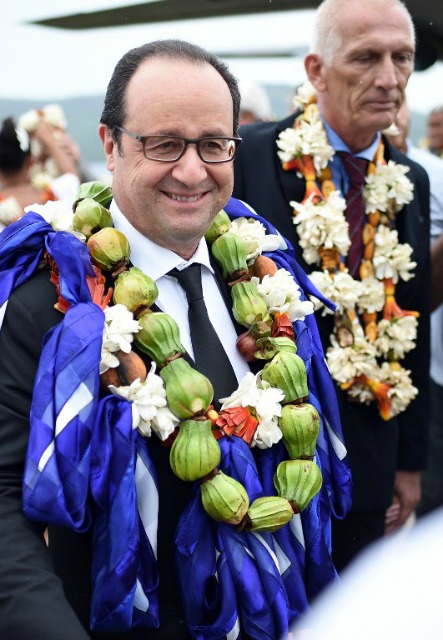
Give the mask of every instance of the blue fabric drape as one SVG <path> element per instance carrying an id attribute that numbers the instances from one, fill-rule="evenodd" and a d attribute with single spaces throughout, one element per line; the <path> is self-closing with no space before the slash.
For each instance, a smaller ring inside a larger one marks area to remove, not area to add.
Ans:
<path id="1" fill-rule="evenodd" d="M 132 430 L 132 406 L 122 398 L 108 397 L 98 400 L 99 370 L 104 314 L 91 300 L 85 277 L 94 275 L 86 246 L 67 232 L 55 232 L 38 214 L 29 213 L 0 234 L 0 268 L 4 275 L 0 304 L 6 301 L 11 291 L 32 276 L 47 250 L 59 267 L 61 295 L 72 304 L 60 324 L 46 335 L 35 384 L 30 423 L 30 434 L 23 489 L 23 509 L 30 519 L 66 525 L 80 532 L 94 522 L 92 628 L 101 631 L 123 631 L 137 625 L 158 627 L 158 576 L 154 551 L 152 515 L 144 507 L 158 501 L 155 470 L 149 455 L 149 443 Z M 292 620 L 302 613 L 319 590 L 337 577 L 330 558 L 330 516 L 344 517 L 350 505 L 350 481 L 334 389 L 326 367 L 314 318 L 310 316 L 294 324 L 298 352 L 307 367 L 310 399 L 321 415 L 321 430 L 317 448 L 317 462 L 323 474 L 323 488 L 308 508 L 275 534 L 256 534 L 210 520 L 202 506 L 199 486 L 196 482 L 193 497 L 181 518 L 176 531 L 177 562 L 184 609 L 191 635 L 199 640 L 240 637 L 240 629 L 259 640 L 271 640 L 285 635 Z M 281 443 L 269 450 L 253 452 L 236 436 L 219 440 L 222 453 L 221 469 L 244 484 L 251 502 L 258 496 L 275 494 L 272 479 L 276 466 L 288 455 Z M 312 293 L 328 304 L 295 262 L 291 245 L 288 250 L 269 253 L 279 267 L 287 269 L 301 287 L 303 298 Z M 225 209 L 232 218 L 252 216 L 250 210 L 233 198 Z M 258 216 L 270 233 L 275 233 L 274 227 Z"/>

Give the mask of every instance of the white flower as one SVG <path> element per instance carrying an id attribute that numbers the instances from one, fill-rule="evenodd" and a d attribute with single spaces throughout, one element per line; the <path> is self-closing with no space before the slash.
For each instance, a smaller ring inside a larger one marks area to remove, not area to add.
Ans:
<path id="1" fill-rule="evenodd" d="M 397 282 L 399 277 L 406 282 L 413 278 L 415 274 L 411 273 L 417 265 L 417 263 L 410 260 L 413 250 L 409 244 L 405 243 L 404 244 L 398 243 L 393 252 L 392 251 L 391 263 L 394 273 L 393 282 Z"/>
<path id="2" fill-rule="evenodd" d="M 396 164 L 395 162 L 390 160 L 384 167 L 384 170 L 386 174 L 386 181 L 389 186 L 388 197 L 393 205 L 393 211 L 397 212 L 405 205 L 412 201 L 413 197 L 413 183 L 406 177 L 406 173 L 410 170 L 409 166 Z"/>
<path id="3" fill-rule="evenodd" d="M 314 86 L 308 81 L 307 81 L 297 88 L 296 94 L 294 98 L 292 103 L 295 110 L 303 110 L 312 101 L 316 94 L 316 90 Z"/>
<path id="4" fill-rule="evenodd" d="M 322 271 L 314 271 L 309 274 L 309 277 L 318 290 L 322 293 L 327 297 L 325 292 L 329 290 L 332 285 L 332 277 L 330 273 L 326 270 Z M 322 301 L 316 297 L 310 294 L 310 300 L 313 302 L 315 311 L 322 309 L 322 316 L 328 315 L 334 315 L 335 311 L 326 307 Z"/>
<path id="5" fill-rule="evenodd" d="M 359 284 L 358 308 L 361 313 L 364 312 L 373 313 L 381 311 L 383 309 L 385 302 L 385 291 L 383 283 L 373 277 L 366 277 Z"/>
<path id="6" fill-rule="evenodd" d="M 231 232 L 243 239 L 247 247 L 247 261 L 250 262 L 263 252 L 276 250 L 280 244 L 280 240 L 279 236 L 271 234 L 267 235 L 265 226 L 258 220 L 242 217 L 231 221 Z"/>
<path id="7" fill-rule="evenodd" d="M 17 200 L 12 195 L 0 201 L 0 223 L 6 226 L 18 219 L 23 215 L 24 211 L 20 206 Z"/>
<path id="8" fill-rule="evenodd" d="M 280 133 L 277 141 L 277 145 L 279 149 L 278 156 L 282 162 L 288 162 L 293 159 L 305 155 L 312 156 L 314 165 L 318 173 L 327 166 L 334 154 L 334 150 L 329 143 L 322 121 L 318 114 L 308 123 L 302 118 L 297 118 L 295 128 L 288 128 Z"/>
<path id="9" fill-rule="evenodd" d="M 388 185 L 376 174 L 371 174 L 366 176 L 366 185 L 364 191 L 366 214 L 377 210 L 386 212 L 388 204 L 388 199 L 387 195 L 388 191 Z"/>
<path id="10" fill-rule="evenodd" d="M 32 176 L 32 185 L 37 189 L 44 190 L 51 189 L 51 184 L 53 179 L 48 173 L 41 171 L 39 167 L 35 166 L 35 169 L 31 170 Z M 32 154 L 37 154 L 33 149 Z"/>
<path id="11" fill-rule="evenodd" d="M 312 302 L 299 300 L 301 291 L 291 275 L 286 269 L 279 269 L 273 276 L 265 275 L 260 283 L 258 278 L 253 277 L 251 281 L 256 283 L 258 292 L 265 301 L 268 309 L 271 314 L 277 312 L 287 314 L 292 323 L 297 319 L 304 320 L 306 315 L 313 313 L 313 306 Z"/>
<path id="12" fill-rule="evenodd" d="M 400 135 L 400 131 L 398 127 L 394 121 L 390 126 L 384 129 L 381 133 L 384 135 L 396 137 L 396 136 Z"/>
<path id="13" fill-rule="evenodd" d="M 293 221 L 296 226 L 300 240 L 300 245 L 303 250 L 303 257 L 308 264 L 319 263 L 320 259 L 319 248 L 323 247 L 327 249 L 336 248 L 343 255 L 347 255 L 350 244 L 349 233 L 349 226 L 345 217 L 346 201 L 338 191 L 332 191 L 325 200 L 315 203 L 313 194 L 302 204 L 295 201 L 289 202 L 296 213 Z"/>
<path id="14" fill-rule="evenodd" d="M 27 213 L 32 212 L 37 213 L 43 217 L 47 223 L 51 225 L 55 231 L 68 231 L 72 232 L 72 224 L 73 214 L 72 207 L 61 201 L 49 201 L 44 204 L 35 204 L 28 206 L 23 210 Z"/>
<path id="15" fill-rule="evenodd" d="M 33 132 L 37 128 L 40 118 L 39 113 L 35 110 L 29 110 L 20 116 L 18 120 L 18 126 L 23 128 L 29 133 Z"/>
<path id="16" fill-rule="evenodd" d="M 372 392 L 368 386 L 363 382 L 358 381 L 353 384 L 347 391 L 349 397 L 358 402 L 362 404 L 368 405 L 374 401 L 374 396 Z M 373 375 L 375 375 L 375 366 L 373 370 Z"/>
<path id="17" fill-rule="evenodd" d="M 391 356 L 396 360 L 403 359 L 408 352 L 415 348 L 415 341 L 417 338 L 417 329 L 418 323 L 417 318 L 410 316 L 399 317 L 391 320 L 381 320 L 377 325 L 377 337 L 375 341 L 375 345 L 378 350 L 379 355 L 386 356 Z"/>
<path id="18" fill-rule="evenodd" d="M 404 411 L 410 403 L 418 394 L 418 389 L 412 383 L 410 375 L 410 371 L 405 369 L 396 363 L 392 365 L 386 362 L 384 362 L 378 372 L 379 380 L 387 383 L 393 387 L 388 393 L 390 400 L 390 408 L 391 418 Z"/>
<path id="19" fill-rule="evenodd" d="M 133 340 L 133 334 L 140 330 L 140 325 L 137 320 L 134 320 L 133 314 L 122 304 L 117 304 L 113 306 L 108 306 L 104 309 L 105 319 L 103 335 L 100 369 L 100 374 L 111 368 L 119 367 L 119 362 L 117 358 L 114 354 L 119 351 L 126 353 L 131 352 L 131 344 Z"/>
<path id="20" fill-rule="evenodd" d="M 26 153 L 29 150 L 30 146 L 30 140 L 28 132 L 23 127 L 17 126 L 15 130 L 16 132 L 17 138 L 19 142 L 19 145 L 22 151 Z"/>
<path id="21" fill-rule="evenodd" d="M 310 277 L 314 284 L 324 296 L 333 302 L 336 306 L 336 312 L 342 314 L 347 310 L 351 310 L 355 308 L 360 294 L 360 282 L 355 280 L 347 271 L 339 271 L 332 275 L 328 271 L 321 272 L 317 272 L 310 273 Z M 316 297 L 310 296 L 318 309 L 323 305 Z M 323 315 L 331 311 L 324 307 Z"/>
<path id="22" fill-rule="evenodd" d="M 166 393 L 163 381 L 160 376 L 155 374 L 155 363 L 153 362 L 149 373 L 145 381 L 141 383 L 140 379 L 135 380 L 130 386 L 119 387 L 109 386 L 110 390 L 113 394 L 124 398 L 132 403 L 133 429 L 137 428 L 143 436 L 151 437 L 152 429 L 162 441 L 168 438 L 172 433 L 180 420 L 171 412 L 167 406 Z"/>
<path id="23" fill-rule="evenodd" d="M 377 163 L 375 173 L 369 174 L 366 178 L 366 184 L 364 192 L 367 213 L 377 210 L 386 212 L 391 208 L 394 213 L 399 211 L 405 205 L 412 201 L 413 197 L 413 185 L 405 174 L 409 171 L 409 167 L 403 165 L 399 165 L 392 161 L 390 161 L 386 164 Z"/>
<path id="24" fill-rule="evenodd" d="M 283 434 L 278 425 L 278 421 L 267 418 L 262 418 L 259 422 L 256 430 L 255 430 L 251 446 L 256 446 L 260 449 L 264 449 L 269 448 L 281 440 Z"/>
<path id="25" fill-rule="evenodd" d="M 284 399 L 284 393 L 279 389 L 271 387 L 266 381 L 261 381 L 261 387 L 259 391 L 259 397 L 254 407 L 256 416 L 258 420 L 258 425 L 254 435 L 252 445 L 262 449 L 271 447 L 279 441 L 282 437 L 282 433 L 278 425 L 278 419 L 281 415 L 282 408 L 281 403 Z"/>
<path id="26" fill-rule="evenodd" d="M 328 348 L 326 356 L 329 369 L 333 378 L 340 383 L 344 383 L 360 375 L 365 375 L 372 378 L 377 367 L 375 347 L 364 338 L 360 337 L 355 337 L 354 344 L 347 347 L 340 347 L 334 336 L 331 336 L 331 347 Z"/>
<path id="27" fill-rule="evenodd" d="M 410 260 L 412 253 L 412 247 L 408 244 L 402 244 L 398 243 L 398 233 L 396 229 L 391 230 L 384 225 L 379 225 L 374 239 L 375 243 L 373 262 L 377 278 L 382 279 L 391 277 L 395 285 L 400 278 L 406 281 L 410 280 L 414 275 L 411 271 L 416 267 L 416 263 Z"/>
<path id="28" fill-rule="evenodd" d="M 47 123 L 56 128 L 60 129 L 65 130 L 67 126 L 67 121 L 63 110 L 60 105 L 56 104 L 50 104 L 43 107 L 42 112 L 43 117 Z"/>
<path id="29" fill-rule="evenodd" d="M 241 381 L 238 388 L 228 397 L 219 399 L 222 404 L 221 410 L 229 408 L 243 406 L 241 407 L 255 406 L 259 399 L 259 391 L 257 385 L 257 375 L 255 375 L 251 372 L 247 372 Z"/>
<path id="30" fill-rule="evenodd" d="M 56 104 L 48 104 L 40 110 L 30 110 L 21 115 L 18 120 L 18 126 L 23 127 L 29 134 L 36 130 L 39 122 L 42 118 L 53 127 L 56 128 L 65 130 L 67 126 L 67 123 L 65 115 L 60 105 Z"/>
<path id="31" fill-rule="evenodd" d="M 242 380 L 237 390 L 230 397 L 221 399 L 222 405 L 221 409 L 241 406 L 249 408 L 251 414 L 256 416 L 258 423 L 252 444 L 262 448 L 270 447 L 281 439 L 282 435 L 281 431 L 278 426 L 278 418 L 281 414 L 281 403 L 284 398 L 284 393 L 279 389 L 273 388 L 266 382 L 260 380 L 260 374 L 255 375 L 248 371 Z"/>

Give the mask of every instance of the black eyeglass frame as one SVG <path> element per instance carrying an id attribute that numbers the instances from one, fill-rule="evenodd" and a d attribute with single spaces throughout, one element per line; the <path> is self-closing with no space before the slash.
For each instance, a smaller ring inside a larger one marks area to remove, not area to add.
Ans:
<path id="1" fill-rule="evenodd" d="M 182 158 L 186 151 L 189 144 L 195 144 L 198 156 L 206 164 L 220 164 L 234 161 L 239 145 L 242 141 L 242 138 L 237 136 L 207 136 L 199 138 L 189 139 L 181 136 L 165 135 L 159 135 L 159 134 L 143 136 L 130 131 L 123 127 L 119 126 L 115 126 L 115 129 L 142 143 L 143 149 L 143 153 L 146 159 L 159 162 L 168 163 L 176 162 Z M 150 138 L 160 138 L 162 137 L 170 139 L 180 140 L 184 142 L 184 146 L 178 157 L 172 160 L 171 159 L 151 158 L 146 155 L 145 148 L 145 142 Z M 205 160 L 202 156 L 199 143 L 206 140 L 231 140 L 235 143 L 233 157 L 223 160 Z"/>

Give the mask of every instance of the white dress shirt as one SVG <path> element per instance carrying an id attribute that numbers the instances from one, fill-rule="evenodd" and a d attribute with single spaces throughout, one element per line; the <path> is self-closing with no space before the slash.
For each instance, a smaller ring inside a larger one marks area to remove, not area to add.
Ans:
<path id="1" fill-rule="evenodd" d="M 239 382 L 250 369 L 236 348 L 237 334 L 231 318 L 214 276 L 214 272 L 210 263 L 208 245 L 203 237 L 200 242 L 195 253 L 190 260 L 186 261 L 173 251 L 157 245 L 134 228 L 122 213 L 113 200 L 110 209 L 113 220 L 114 227 L 123 233 L 127 238 L 131 248 L 130 261 L 156 282 L 159 294 L 155 303 L 163 311 L 171 315 L 180 328 L 180 340 L 186 351 L 193 357 L 193 351 L 190 335 L 188 317 L 188 305 L 185 292 L 174 277 L 166 275 L 171 269 L 176 268 L 180 270 L 195 262 L 202 264 L 202 283 L 204 299 L 210 319 L 219 337 L 230 360 Z"/>

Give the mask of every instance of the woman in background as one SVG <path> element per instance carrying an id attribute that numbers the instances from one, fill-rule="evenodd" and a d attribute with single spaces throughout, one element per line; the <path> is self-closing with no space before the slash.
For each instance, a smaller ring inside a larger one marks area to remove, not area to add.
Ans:
<path id="1" fill-rule="evenodd" d="M 2 122 L 0 133 L 0 230 L 24 214 L 24 208 L 35 203 L 43 204 L 50 200 L 61 200 L 72 203 L 75 198 L 80 182 L 78 167 L 79 154 L 77 145 L 67 135 L 62 139 L 56 137 L 50 125 L 42 117 L 32 133 L 32 138 L 38 141 L 40 148 L 46 156 L 52 159 L 58 169 L 59 176 L 44 184 L 37 184 L 33 178 L 32 169 L 35 159 L 31 152 L 31 138 L 25 129 L 16 125 L 13 119 L 9 117 Z"/>

